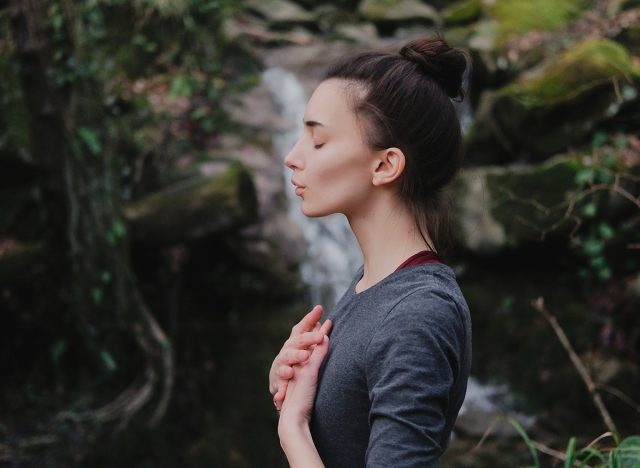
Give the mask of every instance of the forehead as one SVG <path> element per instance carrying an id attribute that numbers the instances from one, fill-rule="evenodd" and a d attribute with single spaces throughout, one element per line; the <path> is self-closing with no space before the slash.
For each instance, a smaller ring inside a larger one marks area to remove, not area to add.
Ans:
<path id="1" fill-rule="evenodd" d="M 346 90 L 347 83 L 343 80 L 331 79 L 321 82 L 313 93 L 308 102 L 304 119 L 305 121 L 316 121 L 321 123 L 325 129 L 337 132 L 356 129 L 357 125 L 356 117 L 351 107 L 351 91 Z"/>

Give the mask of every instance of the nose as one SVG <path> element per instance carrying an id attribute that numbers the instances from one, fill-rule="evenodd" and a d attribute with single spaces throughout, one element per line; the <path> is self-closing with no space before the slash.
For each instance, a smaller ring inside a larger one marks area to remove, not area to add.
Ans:
<path id="1" fill-rule="evenodd" d="M 295 169 L 302 169 L 303 165 L 303 162 L 298 150 L 299 148 L 300 139 L 299 138 L 286 156 L 285 155 L 284 161 L 285 165 L 290 169 L 294 170 Z"/>

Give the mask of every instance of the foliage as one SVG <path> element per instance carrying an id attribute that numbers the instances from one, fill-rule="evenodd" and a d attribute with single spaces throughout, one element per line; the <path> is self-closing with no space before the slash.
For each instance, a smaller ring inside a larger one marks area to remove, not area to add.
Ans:
<path id="1" fill-rule="evenodd" d="M 577 467 L 586 468 L 640 468 L 640 435 L 630 435 L 618 442 L 617 437 L 613 437 L 614 447 L 602 447 L 598 445 L 603 439 L 611 437 L 612 433 L 604 433 L 593 441 L 581 448 L 576 448 L 577 442 L 576 437 L 571 437 L 568 442 L 564 453 L 553 452 L 554 456 L 564 461 L 563 468 Z M 538 454 L 539 446 L 532 441 L 520 423 L 511 417 L 507 417 L 509 423 L 513 426 L 525 443 L 531 454 L 533 462 L 532 468 L 538 468 L 542 467 Z"/>

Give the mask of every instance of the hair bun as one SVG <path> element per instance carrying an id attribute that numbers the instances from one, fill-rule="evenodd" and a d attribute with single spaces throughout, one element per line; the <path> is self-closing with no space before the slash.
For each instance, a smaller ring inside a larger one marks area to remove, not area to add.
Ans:
<path id="1" fill-rule="evenodd" d="M 419 38 L 406 43 L 399 52 L 401 56 L 410 61 L 418 64 L 420 70 L 440 85 L 440 86 L 450 98 L 461 100 L 464 96 L 464 91 L 462 87 L 463 76 L 468 64 L 468 54 L 461 49 L 450 47 L 442 38 Z"/>

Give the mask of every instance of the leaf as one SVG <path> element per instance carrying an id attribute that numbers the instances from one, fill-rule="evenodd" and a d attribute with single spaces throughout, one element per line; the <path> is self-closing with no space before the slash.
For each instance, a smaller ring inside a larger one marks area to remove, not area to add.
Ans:
<path id="1" fill-rule="evenodd" d="M 111 231 L 115 238 L 123 238 L 127 231 L 126 226 L 121 220 L 115 220 L 112 225 L 111 230 Z"/>
<path id="2" fill-rule="evenodd" d="M 588 237 L 584 242 L 582 248 L 585 254 L 589 256 L 594 256 L 599 255 L 602 251 L 604 246 L 603 242 L 599 239 L 592 237 Z"/>
<path id="3" fill-rule="evenodd" d="M 603 222 L 599 224 L 598 229 L 600 236 L 604 239 L 611 239 L 614 235 L 614 231 L 610 224 L 606 223 L 607 222 Z"/>
<path id="4" fill-rule="evenodd" d="M 110 282 L 111 280 L 111 274 L 110 272 L 105 270 L 101 272 L 100 277 L 101 281 L 106 284 Z"/>
<path id="5" fill-rule="evenodd" d="M 587 204 L 582 208 L 582 215 L 588 218 L 591 218 L 595 216 L 597 212 L 597 206 L 592 202 L 591 202 Z"/>
<path id="6" fill-rule="evenodd" d="M 60 360 L 66 349 L 67 345 L 66 340 L 62 339 L 59 339 L 52 345 L 50 353 L 51 353 L 51 359 L 54 364 L 58 364 Z"/>
<path id="7" fill-rule="evenodd" d="M 607 138 L 607 136 L 606 132 L 602 131 L 597 131 L 593 134 L 592 139 L 592 147 L 595 149 L 600 147 L 606 142 Z"/>
<path id="8" fill-rule="evenodd" d="M 575 183 L 580 186 L 584 185 L 588 183 L 592 183 L 594 178 L 594 172 L 593 168 L 587 167 L 588 168 L 583 168 L 576 172 L 574 179 Z"/>
<path id="9" fill-rule="evenodd" d="M 104 349 L 100 351 L 100 356 L 103 362 L 108 370 L 113 372 L 114 371 L 118 368 L 117 364 L 115 360 L 109 351 L 105 349 Z"/>
<path id="10" fill-rule="evenodd" d="M 525 430 L 519 422 L 512 417 L 508 417 L 509 422 L 515 429 L 523 439 L 529 450 L 531 454 L 534 461 L 534 468 L 540 468 L 540 464 L 536 449 L 527 434 Z"/>
<path id="11" fill-rule="evenodd" d="M 87 127 L 79 127 L 77 130 L 78 135 L 89 150 L 93 155 L 97 155 L 101 153 L 102 147 L 99 138 L 95 131 Z"/>
<path id="12" fill-rule="evenodd" d="M 573 465 L 575 459 L 575 455 L 574 451 L 575 449 L 576 439 L 575 437 L 571 437 L 568 443 L 567 447 L 565 451 L 566 455 L 566 458 L 564 464 L 564 468 L 571 468 Z"/>
<path id="13" fill-rule="evenodd" d="M 103 291 L 100 287 L 95 287 L 91 289 L 91 296 L 95 304 L 100 304 L 102 300 L 103 296 Z"/>
<path id="14" fill-rule="evenodd" d="M 633 435 L 635 436 L 630 436 L 621 441 L 619 445 L 612 451 L 612 456 L 615 451 L 616 457 L 616 461 L 621 468 L 640 468 L 640 435 Z"/>

